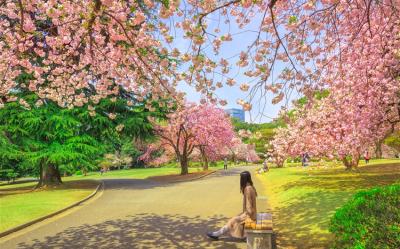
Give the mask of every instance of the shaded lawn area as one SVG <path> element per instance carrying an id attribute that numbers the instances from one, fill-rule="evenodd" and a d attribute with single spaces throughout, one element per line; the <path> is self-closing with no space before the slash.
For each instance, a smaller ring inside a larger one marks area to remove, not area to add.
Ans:
<path id="1" fill-rule="evenodd" d="M 25 223 L 57 211 L 70 205 L 82 199 L 91 194 L 98 185 L 98 181 L 88 181 L 70 181 L 66 182 L 62 185 L 56 187 L 32 191 L 24 193 L 13 194 L 8 191 L 0 191 L 0 232 L 4 231 Z"/>
<path id="2" fill-rule="evenodd" d="M 383 185 L 388 185 L 400 180 L 400 160 L 394 160 L 398 163 L 389 163 L 380 165 L 375 163 L 367 166 L 360 167 L 358 172 L 352 172 L 346 171 L 342 168 L 322 169 L 306 169 L 294 167 L 288 168 L 274 168 L 264 175 L 261 175 L 266 188 L 269 204 L 272 209 L 274 225 L 274 229 L 277 235 L 277 242 L 278 248 L 328 248 L 333 237 L 328 230 L 329 222 L 336 209 L 342 206 L 355 193 L 361 190 Z"/>

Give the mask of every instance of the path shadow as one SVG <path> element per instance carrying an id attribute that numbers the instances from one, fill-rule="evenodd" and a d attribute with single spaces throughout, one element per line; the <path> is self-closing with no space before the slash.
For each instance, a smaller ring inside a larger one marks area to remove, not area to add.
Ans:
<path id="1" fill-rule="evenodd" d="M 221 169 L 216 172 L 215 173 L 210 175 L 203 179 L 212 178 L 216 178 L 228 176 L 237 176 L 239 181 L 239 179 L 240 173 L 247 170 L 248 171 L 253 171 L 251 170 L 258 168 L 254 166 L 239 166 L 241 167 L 236 167 L 228 168 L 228 170 L 225 170 Z"/>
<path id="2" fill-rule="evenodd" d="M 113 179 L 102 179 L 105 185 L 105 189 L 118 190 L 149 189 L 160 187 L 172 186 L 186 183 L 192 181 L 171 182 L 162 182 L 154 180 L 148 179 L 133 179 L 129 178 L 123 179 L 119 178 L 117 179 Z M 197 180 L 192 180 L 195 181 L 199 181 L 213 178 L 217 178 L 229 176 L 237 176 L 239 182 L 239 176 L 242 171 L 247 170 L 242 167 L 236 168 L 229 169 L 225 171 L 224 170 L 220 170 L 210 175 L 204 177 Z"/>
<path id="3" fill-rule="evenodd" d="M 71 227 L 62 232 L 46 237 L 42 240 L 35 240 L 30 243 L 19 243 L 16 248 L 26 249 L 37 248 L 72 248 L 76 249 L 85 248 L 139 248 L 144 249 L 153 248 L 157 248 L 161 249 L 165 248 L 200 249 L 205 248 L 228 249 L 246 248 L 246 243 L 229 239 L 217 241 L 213 241 L 207 238 L 205 234 L 208 230 L 215 229 L 218 224 L 227 220 L 227 218 L 220 216 L 202 220 L 199 216 L 191 217 L 176 215 L 138 214 L 139 215 L 129 216 L 124 219 L 109 220 L 104 222 L 92 225 L 87 224 L 76 227 Z"/>

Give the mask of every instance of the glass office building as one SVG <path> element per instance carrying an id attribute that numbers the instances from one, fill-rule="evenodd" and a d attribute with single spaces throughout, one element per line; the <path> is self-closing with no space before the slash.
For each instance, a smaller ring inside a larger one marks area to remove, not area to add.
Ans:
<path id="1" fill-rule="evenodd" d="M 230 115 L 230 116 L 238 119 L 244 122 L 245 120 L 245 112 L 241 109 L 232 108 L 230 109 L 226 109 L 225 112 Z"/>

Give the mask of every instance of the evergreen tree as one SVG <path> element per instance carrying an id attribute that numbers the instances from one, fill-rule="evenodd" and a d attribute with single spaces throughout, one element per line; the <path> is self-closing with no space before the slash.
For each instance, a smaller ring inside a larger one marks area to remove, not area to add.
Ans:
<path id="1" fill-rule="evenodd" d="M 35 172 L 39 177 L 38 187 L 61 183 L 60 171 L 71 172 L 78 170 L 85 172 L 98 168 L 94 162 L 102 156 L 107 151 L 120 151 L 124 142 L 131 140 L 135 137 L 145 139 L 152 135 L 152 126 L 148 120 L 148 116 L 161 116 L 161 112 L 157 108 L 152 112 L 145 107 L 145 103 L 136 101 L 125 93 L 121 93 L 117 96 L 101 100 L 98 104 L 86 105 L 70 109 L 61 107 L 52 101 L 39 99 L 36 95 L 29 92 L 20 92 L 15 96 L 20 97 L 20 101 L 6 103 L 0 110 L 0 158 L 7 162 L 9 169 L 11 164 L 20 170 Z M 158 106 L 154 102 L 152 106 Z"/>

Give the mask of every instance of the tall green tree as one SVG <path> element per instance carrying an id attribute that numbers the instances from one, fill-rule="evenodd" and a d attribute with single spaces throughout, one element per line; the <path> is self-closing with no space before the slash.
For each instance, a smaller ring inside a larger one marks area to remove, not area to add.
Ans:
<path id="1" fill-rule="evenodd" d="M 49 100 L 41 100 L 34 94 L 27 92 L 17 93 L 17 97 L 23 95 L 20 101 L 7 103 L 0 110 L 0 158 L 6 159 L 8 163 L 15 163 L 18 168 L 35 172 L 39 177 L 38 187 L 62 183 L 60 171 L 71 171 L 78 170 L 87 171 L 98 167 L 93 163 L 108 151 L 120 151 L 124 141 L 138 137 L 144 139 L 152 135 L 152 126 L 147 117 L 161 115 L 159 111 L 149 111 L 144 104 L 121 93 L 117 96 L 101 100 L 98 104 L 86 105 L 70 109 L 64 108 Z"/>

